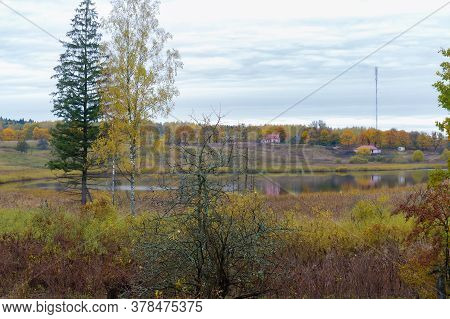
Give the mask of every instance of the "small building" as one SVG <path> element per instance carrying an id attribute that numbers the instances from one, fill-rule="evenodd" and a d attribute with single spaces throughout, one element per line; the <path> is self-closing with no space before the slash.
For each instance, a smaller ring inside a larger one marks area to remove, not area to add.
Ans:
<path id="1" fill-rule="evenodd" d="M 281 142 L 280 135 L 281 134 L 275 133 L 271 134 L 267 134 L 264 138 L 261 139 L 261 143 L 264 144 L 278 144 Z"/>
<path id="2" fill-rule="evenodd" d="M 402 146 L 401 146 L 396 149 L 400 152 L 405 152 L 406 150 L 406 148 Z"/>
<path id="3" fill-rule="evenodd" d="M 381 154 L 381 149 L 378 149 L 376 146 L 372 145 L 362 145 L 360 146 L 354 150 L 355 153 L 359 153 L 361 150 L 368 149 L 372 155 L 377 154 Z"/>

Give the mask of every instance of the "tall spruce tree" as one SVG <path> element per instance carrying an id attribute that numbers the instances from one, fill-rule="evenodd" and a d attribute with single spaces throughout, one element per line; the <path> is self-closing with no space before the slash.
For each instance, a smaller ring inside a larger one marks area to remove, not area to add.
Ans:
<path id="1" fill-rule="evenodd" d="M 100 25 L 93 1 L 89 0 L 83 0 L 80 4 L 72 21 L 72 30 L 67 33 L 68 41 L 62 43 L 66 51 L 60 56 L 59 65 L 54 69 L 56 73 L 53 77 L 57 79 L 57 89 L 53 96 L 53 114 L 62 120 L 52 131 L 51 143 L 54 157 L 48 164 L 50 169 L 64 171 L 64 176 L 69 178 L 68 182 L 79 190 L 81 187 L 81 201 L 84 205 L 90 197 L 88 187 L 88 177 L 94 161 L 89 160 L 92 143 L 97 139 L 99 133 L 98 122 L 100 115 L 100 103 L 99 88 L 101 81 L 103 58 L 100 47 L 101 37 L 99 30 Z"/>

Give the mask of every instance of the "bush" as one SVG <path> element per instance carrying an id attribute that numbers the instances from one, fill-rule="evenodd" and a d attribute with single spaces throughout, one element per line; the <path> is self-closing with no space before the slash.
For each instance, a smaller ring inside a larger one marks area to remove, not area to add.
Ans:
<path id="1" fill-rule="evenodd" d="M 30 147 L 29 146 L 27 142 L 25 141 L 20 141 L 17 143 L 16 150 L 22 153 L 27 153 Z"/>
<path id="2" fill-rule="evenodd" d="M 414 291 L 404 284 L 399 274 L 398 267 L 403 264 L 401 252 L 402 246 L 411 233 L 414 227 L 414 222 L 406 219 L 404 215 L 392 214 L 386 198 L 380 198 L 375 200 L 364 200 L 357 203 L 353 209 L 340 220 L 333 220 L 330 212 L 320 210 L 312 216 L 296 216 L 292 218 L 286 228 L 290 229 L 283 237 L 285 247 L 279 258 L 282 269 L 275 285 L 279 290 L 276 297 L 303 298 L 384 298 L 393 294 L 410 298 L 414 297 Z"/>
<path id="3" fill-rule="evenodd" d="M 198 212 L 194 210 L 170 216 L 151 216 L 144 224 L 136 249 L 136 258 L 141 266 L 134 292 L 138 297 L 161 296 L 168 298 L 215 298 L 257 296 L 264 294 L 267 289 L 267 282 L 275 264 L 271 259 L 275 250 L 277 230 L 276 219 L 273 213 L 264 209 L 262 198 L 255 194 L 231 196 L 226 205 L 211 207 L 200 228 L 198 222 Z"/>
<path id="4" fill-rule="evenodd" d="M 352 164 L 365 164 L 369 162 L 369 160 L 365 157 L 358 155 L 351 157 L 350 161 L 348 161 Z"/>
<path id="5" fill-rule="evenodd" d="M 423 162 L 424 160 L 424 153 L 422 151 L 418 150 L 417 150 L 413 153 L 412 158 L 412 160 L 415 162 Z"/>
<path id="6" fill-rule="evenodd" d="M 430 172 L 429 176 L 429 180 L 428 185 L 432 187 L 437 187 L 443 182 L 448 179 L 450 179 L 450 172 L 447 170 L 437 169 Z"/>
<path id="7" fill-rule="evenodd" d="M 46 205 L 38 210 L 31 211 L 9 210 L 0 210 L 0 295 L 21 298 L 118 298 L 131 284 L 131 279 L 136 272 L 135 265 L 131 257 L 132 245 L 132 238 L 136 236 L 133 230 L 139 221 L 139 217 L 134 219 L 118 214 L 106 200 L 99 200 L 87 206 L 80 212 L 69 213 Z"/>
<path id="8" fill-rule="evenodd" d="M 39 139 L 38 143 L 37 144 L 37 148 L 40 150 L 47 150 L 49 148 L 49 144 L 47 140 L 45 139 Z"/>
<path id="9" fill-rule="evenodd" d="M 370 156 L 368 159 L 369 162 L 384 162 L 385 160 L 386 159 L 382 156 L 378 155 L 374 156 Z"/>
<path id="10" fill-rule="evenodd" d="M 357 155 L 364 156 L 370 156 L 371 154 L 371 150 L 368 148 L 361 148 L 357 150 Z"/>

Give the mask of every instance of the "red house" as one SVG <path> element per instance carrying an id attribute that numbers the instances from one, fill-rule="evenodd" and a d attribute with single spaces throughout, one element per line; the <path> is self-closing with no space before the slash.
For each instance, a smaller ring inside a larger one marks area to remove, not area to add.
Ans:
<path id="1" fill-rule="evenodd" d="M 261 141 L 262 144 L 279 144 L 281 142 L 280 135 L 279 133 L 272 133 L 274 134 L 269 134 L 264 137 Z"/>
<path id="2" fill-rule="evenodd" d="M 369 150 L 371 154 L 380 154 L 381 152 L 382 151 L 375 146 L 373 145 L 363 145 L 361 146 L 360 146 L 354 150 L 356 154 L 357 153 L 361 150 L 365 149 Z"/>

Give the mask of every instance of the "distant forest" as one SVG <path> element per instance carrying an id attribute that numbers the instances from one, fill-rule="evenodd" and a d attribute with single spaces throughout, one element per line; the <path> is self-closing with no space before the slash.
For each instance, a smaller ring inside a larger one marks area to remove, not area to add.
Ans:
<path id="1" fill-rule="evenodd" d="M 4 118 L 0 116 L 0 128 L 5 128 L 9 126 L 22 126 L 26 124 L 27 123 L 34 123 L 34 121 L 30 119 L 28 121 L 22 118 L 22 119 L 17 120 L 6 118 Z"/>
<path id="2" fill-rule="evenodd" d="M 402 146 L 408 149 L 414 149 L 440 151 L 448 147 L 448 138 L 442 132 L 432 132 L 431 134 L 426 132 L 398 130 L 394 128 L 387 130 L 377 130 L 373 128 L 358 127 L 344 128 L 332 128 L 322 121 L 315 121 L 308 125 L 220 125 L 216 137 L 241 135 L 240 141 L 259 142 L 270 133 L 279 135 L 281 144 L 300 144 L 319 145 L 332 147 L 336 146 L 351 147 L 358 145 L 374 145 L 378 147 L 391 149 Z M 155 123 L 148 122 L 142 128 L 142 134 L 147 135 L 147 138 L 160 140 L 166 144 L 190 144 L 195 143 L 202 133 L 199 125 L 187 122 L 177 122 Z M 13 120 L 0 117 L 0 140 L 7 141 L 34 139 L 50 139 L 50 130 L 56 126 L 56 121 L 39 122 L 31 120 Z"/>

